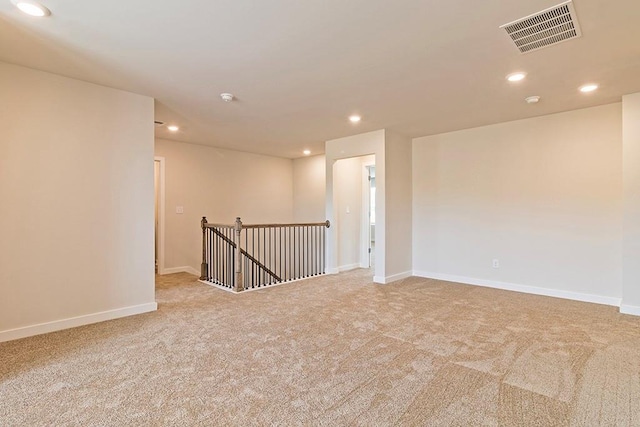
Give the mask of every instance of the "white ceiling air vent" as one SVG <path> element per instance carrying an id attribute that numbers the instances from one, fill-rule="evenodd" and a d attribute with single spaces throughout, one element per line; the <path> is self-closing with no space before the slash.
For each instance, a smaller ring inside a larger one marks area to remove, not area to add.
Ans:
<path id="1" fill-rule="evenodd" d="M 500 26 L 504 29 L 521 53 L 525 53 L 540 49 L 582 36 L 580 28 L 572 1 L 570 0 L 555 6 L 534 14 Z"/>

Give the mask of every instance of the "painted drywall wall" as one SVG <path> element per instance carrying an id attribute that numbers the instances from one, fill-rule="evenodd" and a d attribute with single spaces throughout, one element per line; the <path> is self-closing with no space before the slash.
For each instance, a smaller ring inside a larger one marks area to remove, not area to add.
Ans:
<path id="1" fill-rule="evenodd" d="M 321 222 L 326 220 L 325 215 L 325 183 L 326 179 L 325 164 L 325 155 L 317 155 L 315 156 L 299 158 L 293 160 L 293 218 L 294 222 Z"/>
<path id="2" fill-rule="evenodd" d="M 338 259 L 339 247 L 338 232 L 338 208 L 336 191 L 337 187 L 334 178 L 334 165 L 338 160 L 369 155 L 374 155 L 376 164 L 376 224 L 377 228 L 375 253 L 374 282 L 379 283 L 386 283 L 385 270 L 385 161 L 385 130 L 379 130 L 343 138 L 326 141 L 325 146 L 326 172 L 326 215 L 332 224 L 327 233 L 327 251 L 326 255 L 327 263 L 326 272 L 331 273 L 338 273 Z"/>
<path id="3" fill-rule="evenodd" d="M 14 65 L 0 62 L 0 219 L 0 340 L 7 340 L 155 309 L 153 254 L 154 189 L 153 184 L 153 99 Z"/>
<path id="4" fill-rule="evenodd" d="M 621 312 L 640 315 L 640 93 L 623 96 L 623 229 L 624 233 L 623 242 L 623 298 Z"/>
<path id="5" fill-rule="evenodd" d="M 413 144 L 413 267 L 419 275 L 450 278 L 459 281 L 513 284 L 565 292 L 569 297 L 596 296 L 592 300 L 615 304 L 622 296 L 621 229 L 622 199 L 622 166 L 621 103 L 415 139 Z M 499 268 L 492 268 L 492 259 L 499 259 Z"/>
<path id="6" fill-rule="evenodd" d="M 199 275 L 201 259 L 201 235 L 200 220 L 205 215 L 210 223 L 232 224 L 239 215 L 244 223 L 291 223 L 293 218 L 293 169 L 292 160 L 160 139 L 155 140 L 155 155 L 165 159 L 165 200 L 164 261 L 163 272 L 188 271 Z M 178 206 L 182 208 L 182 213 L 177 213 Z"/>
<path id="7" fill-rule="evenodd" d="M 385 130 L 386 172 L 386 240 L 387 252 L 385 272 L 389 281 L 407 277 L 412 274 L 412 142 L 410 138 Z"/>
<path id="8" fill-rule="evenodd" d="M 338 268 L 342 271 L 355 268 L 359 266 L 361 230 L 362 190 L 362 161 L 360 157 L 338 160 L 334 165 L 334 182 L 336 186 L 336 202 L 337 220 L 335 225 L 338 233 Z"/>

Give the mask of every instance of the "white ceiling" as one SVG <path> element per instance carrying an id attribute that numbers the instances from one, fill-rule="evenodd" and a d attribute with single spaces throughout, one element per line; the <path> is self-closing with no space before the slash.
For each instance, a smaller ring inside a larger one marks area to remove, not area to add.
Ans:
<path id="1" fill-rule="evenodd" d="M 155 97 L 156 119 L 182 127 L 176 135 L 157 127 L 158 137 L 292 158 L 301 156 L 304 148 L 323 153 L 326 140 L 384 128 L 415 137 L 620 101 L 622 95 L 640 91 L 640 0 L 573 0 L 583 33 L 583 37 L 522 56 L 498 26 L 557 4 L 562 0 L 458 0 L 436 1 L 412 0 L 182 0 L 85 1 L 41 0 L 53 12 L 49 18 L 33 18 L 21 14 L 9 0 L 0 0 L 0 60 Z M 517 85 L 507 83 L 504 76 L 515 70 L 527 71 L 529 78 Z M 600 84 L 600 90 L 587 96 L 578 92 L 576 87 L 592 81 Z M 232 92 L 238 100 L 227 104 L 218 97 L 221 92 Z M 538 105 L 527 105 L 523 99 L 533 94 L 543 97 Z M 362 114 L 362 121 L 355 126 L 346 119 L 352 113 Z"/>

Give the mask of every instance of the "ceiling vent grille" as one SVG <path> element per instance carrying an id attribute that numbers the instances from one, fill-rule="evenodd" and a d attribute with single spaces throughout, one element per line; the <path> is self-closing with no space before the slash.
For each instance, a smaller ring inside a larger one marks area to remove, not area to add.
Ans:
<path id="1" fill-rule="evenodd" d="M 558 5 L 501 26 L 499 27 L 504 29 L 521 53 L 526 53 L 540 49 L 582 36 L 580 28 L 572 1 L 570 0 Z"/>

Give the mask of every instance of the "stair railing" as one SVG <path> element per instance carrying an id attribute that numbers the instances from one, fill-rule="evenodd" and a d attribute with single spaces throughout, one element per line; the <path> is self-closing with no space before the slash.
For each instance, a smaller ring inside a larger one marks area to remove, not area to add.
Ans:
<path id="1" fill-rule="evenodd" d="M 320 275 L 325 273 L 325 262 L 326 228 L 330 227 L 329 221 L 319 223 L 267 224 L 243 225 L 239 216 L 233 225 L 217 224 L 208 223 L 205 216 L 201 220 L 202 234 L 202 249 L 201 280 L 238 292 Z"/>

